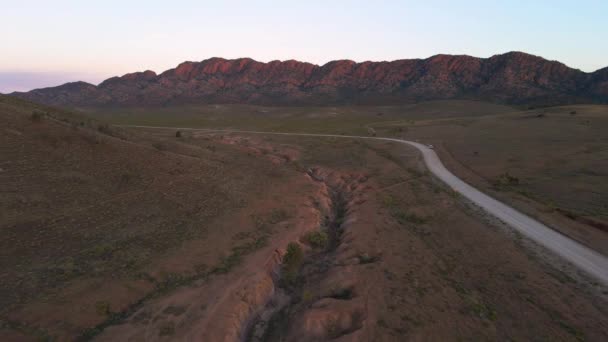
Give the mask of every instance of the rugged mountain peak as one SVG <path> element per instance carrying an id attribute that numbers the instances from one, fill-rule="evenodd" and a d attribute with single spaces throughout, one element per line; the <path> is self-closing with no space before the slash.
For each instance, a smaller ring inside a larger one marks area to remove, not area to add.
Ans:
<path id="1" fill-rule="evenodd" d="M 97 87 L 83 82 L 13 94 L 31 100 L 55 105 L 78 106 L 159 105 L 190 103 L 245 103 L 271 105 L 298 104 L 296 105 L 355 103 L 405 103 L 423 100 L 446 99 L 475 99 L 506 103 L 555 104 L 581 102 L 608 102 L 608 68 L 592 73 L 585 73 L 560 63 L 522 52 L 511 52 L 487 58 L 480 58 L 464 55 L 437 55 L 424 59 L 417 59 L 358 63 L 351 60 L 335 60 L 320 66 L 295 60 L 259 62 L 250 58 L 228 59 L 216 57 L 197 62 L 188 61 L 158 75 L 152 71 L 138 72 L 108 79 Z"/>

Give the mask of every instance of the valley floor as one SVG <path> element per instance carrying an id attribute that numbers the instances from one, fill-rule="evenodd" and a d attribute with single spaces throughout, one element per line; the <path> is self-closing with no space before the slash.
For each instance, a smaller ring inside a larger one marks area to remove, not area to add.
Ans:
<path id="1" fill-rule="evenodd" d="M 305 341 L 334 339 L 344 341 L 461 340 L 581 340 L 602 341 L 608 339 L 607 291 L 548 259 L 542 249 L 480 212 L 429 175 L 415 149 L 392 143 L 329 138 L 288 137 L 145 129 L 119 129 L 78 118 L 56 121 L 52 112 L 39 119 L 31 115 L 34 110 L 49 111 L 19 103 L 2 103 L 2 161 L 0 178 L 3 195 L 2 235 L 1 340 L 198 340 Z"/>

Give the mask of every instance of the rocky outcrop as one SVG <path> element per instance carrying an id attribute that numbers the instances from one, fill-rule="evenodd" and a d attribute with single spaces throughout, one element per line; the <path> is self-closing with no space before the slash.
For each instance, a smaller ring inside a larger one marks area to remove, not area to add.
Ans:
<path id="1" fill-rule="evenodd" d="M 543 105 L 588 102 L 608 103 L 608 67 L 589 74 L 563 64 L 520 52 L 511 52 L 485 59 L 466 56 L 438 55 L 425 59 L 399 60 L 388 62 L 368 62 L 358 63 L 347 60 L 333 61 L 321 66 L 292 60 L 263 63 L 247 58 L 231 60 L 213 58 L 199 62 L 185 62 L 158 75 L 151 71 L 139 72 L 111 78 L 96 86 L 82 82 L 70 83 L 60 86 L 12 94 L 32 101 L 61 106 L 151 106 L 180 104 L 239 103 L 269 105 L 377 104 L 406 103 L 427 100 L 450 99 L 469 99 L 516 104 L 539 104 Z"/>

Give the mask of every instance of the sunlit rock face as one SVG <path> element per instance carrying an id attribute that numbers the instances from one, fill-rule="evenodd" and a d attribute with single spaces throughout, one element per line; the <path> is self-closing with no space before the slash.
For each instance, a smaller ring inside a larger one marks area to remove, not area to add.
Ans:
<path id="1" fill-rule="evenodd" d="M 86 106 L 160 105 L 210 103 L 234 103 L 267 105 L 371 104 L 394 104 L 430 100 L 453 99 L 470 99 L 515 104 L 538 104 L 542 105 L 589 102 L 608 103 L 608 67 L 589 74 L 563 64 L 520 52 L 512 52 L 484 59 L 467 56 L 438 55 L 425 59 L 399 60 L 388 62 L 355 62 L 347 60 L 333 61 L 321 66 L 293 60 L 263 63 L 247 58 L 231 60 L 213 58 L 199 62 L 185 62 L 159 75 L 152 71 L 138 72 L 111 78 L 96 86 L 82 82 L 69 83 L 56 87 L 40 89 L 14 95 L 34 101 L 53 105 Z"/>

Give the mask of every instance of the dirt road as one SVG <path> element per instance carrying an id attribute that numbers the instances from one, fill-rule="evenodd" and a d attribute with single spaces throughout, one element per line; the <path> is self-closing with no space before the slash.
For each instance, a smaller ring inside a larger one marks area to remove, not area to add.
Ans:
<path id="1" fill-rule="evenodd" d="M 138 126 L 121 126 L 125 127 L 150 128 L 197 131 L 236 133 L 281 135 L 292 136 L 326 137 L 373 140 L 394 142 L 412 146 L 419 150 L 422 154 L 426 165 L 430 172 L 458 193 L 480 207 L 488 213 L 496 217 L 510 226 L 518 232 L 555 253 L 603 283 L 608 286 L 608 258 L 561 234 L 540 222 L 485 194 L 466 183 L 447 170 L 433 149 L 416 142 L 393 138 L 322 134 L 292 133 L 230 130 L 216 130 L 170 127 Z"/>

